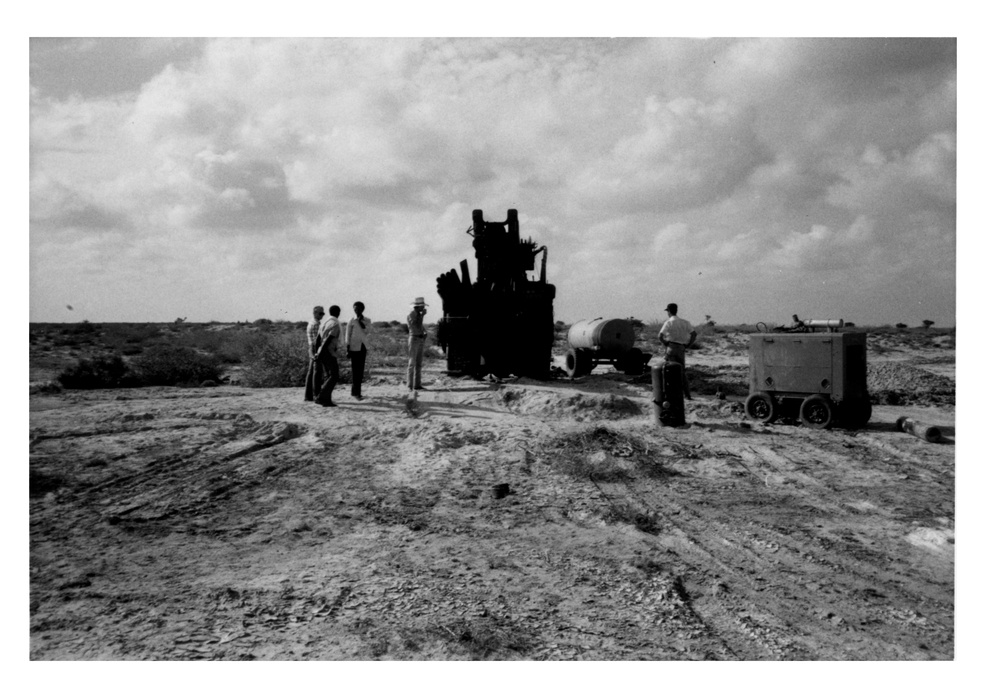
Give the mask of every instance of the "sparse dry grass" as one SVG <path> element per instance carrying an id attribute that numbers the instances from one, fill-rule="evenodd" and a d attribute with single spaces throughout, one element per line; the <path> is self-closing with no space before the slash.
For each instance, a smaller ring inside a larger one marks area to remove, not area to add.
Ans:
<path id="1" fill-rule="evenodd" d="M 652 478 L 664 478 L 677 475 L 676 471 L 664 466 L 660 455 L 642 438 L 599 426 L 586 431 L 561 437 L 552 443 L 548 459 L 554 468 L 580 479 L 587 479 L 597 482 L 614 482 L 629 481 L 641 476 Z"/>
<path id="2" fill-rule="evenodd" d="M 531 650 L 530 636 L 513 627 L 506 621 L 488 614 L 479 618 L 462 618 L 440 625 L 436 629 L 439 635 L 448 641 L 461 647 L 471 660 L 496 660 L 523 657 Z"/>
<path id="3" fill-rule="evenodd" d="M 604 513 L 604 520 L 608 522 L 620 522 L 634 526 L 639 531 L 655 535 L 659 534 L 662 530 L 659 513 L 641 509 L 631 504 L 612 504 Z"/>

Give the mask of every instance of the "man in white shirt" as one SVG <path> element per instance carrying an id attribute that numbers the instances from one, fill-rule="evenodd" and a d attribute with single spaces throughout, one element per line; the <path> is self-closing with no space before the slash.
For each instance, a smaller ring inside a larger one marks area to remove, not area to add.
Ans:
<path id="1" fill-rule="evenodd" d="M 319 335 L 319 346 L 313 358 L 323 366 L 323 383 L 314 403 L 328 407 L 337 405 L 332 401 L 332 393 L 339 379 L 339 365 L 336 354 L 340 340 L 339 306 L 334 305 L 329 308 L 330 317 L 325 320 L 320 328 Z"/>
<path id="2" fill-rule="evenodd" d="M 669 303 L 665 310 L 668 316 L 659 333 L 659 340 L 666 348 L 665 357 L 668 362 L 676 362 L 685 367 L 685 352 L 695 341 L 697 333 L 689 322 L 677 316 L 678 306 L 674 303 Z M 688 401 L 691 397 L 685 372 L 682 370 L 684 396 Z"/>
<path id="3" fill-rule="evenodd" d="M 365 305 L 359 301 L 354 303 L 353 308 L 356 316 L 349 321 L 347 326 L 345 343 L 348 355 L 351 359 L 352 373 L 352 397 L 358 400 L 362 400 L 361 387 L 367 351 L 366 341 L 371 330 L 371 320 L 363 315 Z"/>

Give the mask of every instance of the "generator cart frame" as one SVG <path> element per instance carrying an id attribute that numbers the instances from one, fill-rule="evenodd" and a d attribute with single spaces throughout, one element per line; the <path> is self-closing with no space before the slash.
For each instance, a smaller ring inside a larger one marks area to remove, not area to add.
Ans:
<path id="1" fill-rule="evenodd" d="M 747 417 L 767 423 L 782 417 L 797 418 L 803 425 L 813 428 L 827 428 L 833 425 L 852 428 L 863 427 L 871 418 L 872 406 L 867 387 L 867 333 L 851 332 L 785 333 L 756 333 L 749 336 L 749 394 L 744 405 Z"/>

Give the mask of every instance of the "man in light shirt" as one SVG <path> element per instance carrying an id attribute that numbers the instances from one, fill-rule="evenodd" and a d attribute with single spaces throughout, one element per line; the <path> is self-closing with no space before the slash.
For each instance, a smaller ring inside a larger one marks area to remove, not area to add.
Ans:
<path id="1" fill-rule="evenodd" d="M 335 305 L 330 307 L 330 317 L 323 322 L 319 334 L 319 346 L 313 358 L 323 366 L 323 382 L 319 393 L 314 402 L 320 405 L 329 407 L 337 405 L 332 401 L 332 393 L 339 379 L 339 365 L 336 354 L 340 341 L 340 324 L 339 319 L 340 307 Z"/>
<path id="2" fill-rule="evenodd" d="M 668 362 L 676 362 L 685 368 L 685 352 L 695 341 L 697 333 L 689 322 L 677 316 L 678 306 L 674 303 L 669 303 L 665 310 L 668 316 L 659 333 L 659 340 L 666 348 L 665 357 Z M 683 387 L 684 395 L 687 400 L 691 400 L 691 397 L 686 376 L 686 372 L 682 369 Z"/>
<path id="3" fill-rule="evenodd" d="M 345 343 L 348 355 L 351 359 L 352 375 L 352 387 L 351 396 L 357 400 L 362 400 L 361 387 L 367 352 L 366 342 L 371 331 L 371 320 L 363 314 L 365 307 L 364 302 L 356 301 L 353 306 L 356 316 L 348 322 Z"/>
<path id="4" fill-rule="evenodd" d="M 412 311 L 407 315 L 408 338 L 408 352 L 407 383 L 409 390 L 423 390 L 424 388 L 421 383 L 421 374 L 424 344 L 427 333 L 423 324 L 423 319 L 426 312 L 426 305 L 423 297 L 417 297 L 412 305 Z"/>

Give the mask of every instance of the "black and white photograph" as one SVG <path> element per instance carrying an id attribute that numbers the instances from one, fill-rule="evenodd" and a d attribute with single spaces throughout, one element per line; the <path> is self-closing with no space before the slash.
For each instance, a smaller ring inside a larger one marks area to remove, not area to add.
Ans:
<path id="1" fill-rule="evenodd" d="M 24 553 L 29 661 L 557 662 L 562 674 L 603 662 L 954 662 L 956 657 L 956 459 L 956 376 L 958 300 L 958 69 L 961 40 L 954 36 L 675 36 L 669 24 L 640 26 L 630 36 L 310 36 L 29 36 L 28 52 L 28 500 Z M 706 675 L 719 666 L 680 663 L 640 667 Z"/>

